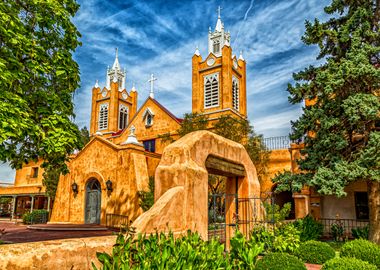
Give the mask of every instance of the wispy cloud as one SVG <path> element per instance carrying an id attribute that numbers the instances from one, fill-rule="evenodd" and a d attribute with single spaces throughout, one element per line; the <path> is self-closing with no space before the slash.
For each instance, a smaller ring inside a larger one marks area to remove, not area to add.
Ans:
<path id="1" fill-rule="evenodd" d="M 310 64 L 316 64 L 317 48 L 304 46 L 300 40 L 304 30 L 304 20 L 317 17 L 324 19 L 323 7 L 329 4 L 330 0 L 279 0 L 275 1 L 263 0 L 225 1 L 210 0 L 206 2 L 202 0 L 188 1 L 162 0 L 158 1 L 124 0 L 105 1 L 101 0 L 79 0 L 81 8 L 74 21 L 82 35 L 83 46 L 77 49 L 75 56 L 81 71 L 81 87 L 75 95 L 76 122 L 81 126 L 89 126 L 91 103 L 91 90 L 96 80 L 104 87 L 106 67 L 113 64 L 115 47 L 119 47 L 119 58 L 121 65 L 127 69 L 127 88 L 131 89 L 133 81 L 138 89 L 140 105 L 148 95 L 149 88 L 147 81 L 152 72 L 158 78 L 156 98 L 170 110 L 178 116 L 191 110 L 191 59 L 197 44 L 204 59 L 207 54 L 207 38 L 208 26 L 215 27 L 217 16 L 216 12 L 218 5 L 222 6 L 222 18 L 226 29 L 230 30 L 233 49 L 236 55 L 241 49 L 247 62 L 247 73 L 248 107 L 249 117 L 257 132 L 269 136 L 287 135 L 290 130 L 290 120 L 296 120 L 300 113 L 300 106 L 291 106 L 287 100 L 287 84 L 292 81 L 292 73 L 301 70 Z M 0 179 L 9 179 L 9 171 L 4 171 L 4 167 L 0 167 Z"/>

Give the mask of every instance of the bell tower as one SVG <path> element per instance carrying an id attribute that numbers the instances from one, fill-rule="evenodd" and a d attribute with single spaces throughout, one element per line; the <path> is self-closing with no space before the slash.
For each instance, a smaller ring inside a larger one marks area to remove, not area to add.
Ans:
<path id="1" fill-rule="evenodd" d="M 220 12 L 221 8 L 219 6 L 217 22 L 213 33 L 209 27 L 208 40 L 208 56 L 203 60 L 197 47 L 192 59 L 192 112 L 206 115 L 211 120 L 216 120 L 223 115 L 231 115 L 231 116 L 245 119 L 247 117 L 246 96 L 246 63 L 241 53 L 239 58 L 232 54 L 232 49 L 230 43 L 230 33 L 225 31 Z"/>
<path id="2" fill-rule="evenodd" d="M 92 105 L 90 127 L 90 137 L 95 135 L 99 136 L 110 137 L 114 134 L 119 132 L 127 127 L 131 118 L 133 117 L 137 110 L 137 92 L 134 85 L 129 94 L 125 88 L 126 70 L 122 70 L 118 58 L 118 49 L 116 49 L 115 58 L 112 68 L 107 67 L 106 78 L 106 86 L 101 89 L 97 81 L 92 90 Z"/>

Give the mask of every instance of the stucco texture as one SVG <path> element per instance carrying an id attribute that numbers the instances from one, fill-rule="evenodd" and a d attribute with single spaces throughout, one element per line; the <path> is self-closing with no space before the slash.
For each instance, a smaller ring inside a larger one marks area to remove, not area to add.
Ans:
<path id="1" fill-rule="evenodd" d="M 187 135 L 165 148 L 159 165 L 155 174 L 155 195 L 156 201 L 152 208 L 140 216 L 132 225 L 138 232 L 151 233 L 155 231 L 171 231 L 177 234 L 181 234 L 188 230 L 199 232 L 203 239 L 208 239 L 208 173 L 205 164 L 207 157 L 212 156 L 233 162 L 244 166 L 246 175 L 238 179 L 238 190 L 236 190 L 240 197 L 260 197 L 260 185 L 256 174 L 256 170 L 244 147 L 240 144 L 224 138 L 208 131 L 197 131 Z M 261 213 L 255 213 L 257 216 Z M 227 190 L 230 189 L 227 185 Z"/>

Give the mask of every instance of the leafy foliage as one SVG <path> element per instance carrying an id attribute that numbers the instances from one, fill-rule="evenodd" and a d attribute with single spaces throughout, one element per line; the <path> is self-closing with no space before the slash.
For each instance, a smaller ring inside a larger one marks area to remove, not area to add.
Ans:
<path id="1" fill-rule="evenodd" d="M 75 90 L 79 85 L 79 69 L 77 64 L 73 59 L 72 54 L 80 43 L 78 39 L 80 34 L 70 20 L 76 13 L 79 7 L 75 0 L 51 1 L 21 1 L 5 0 L 0 2 L 0 106 L 0 160 L 9 162 L 13 168 L 20 168 L 23 163 L 40 158 L 44 160 L 43 166 L 46 171 L 58 169 L 63 173 L 68 173 L 66 163 L 68 156 L 73 150 L 81 147 L 80 134 L 77 126 L 71 121 L 74 116 L 72 97 Z"/>
<path id="2" fill-rule="evenodd" d="M 80 129 L 81 141 L 81 143 L 84 147 L 90 140 L 90 135 L 88 130 L 86 126 L 84 126 L 84 127 Z"/>
<path id="3" fill-rule="evenodd" d="M 339 223 L 341 222 L 336 222 L 331 225 L 331 234 L 332 238 L 336 241 L 343 241 L 344 229 L 343 224 Z"/>
<path id="4" fill-rule="evenodd" d="M 138 191 L 139 200 L 139 204 L 143 211 L 146 211 L 150 209 L 154 203 L 154 194 L 155 186 L 154 177 L 152 176 L 150 177 L 149 178 L 148 187 L 148 191 Z"/>
<path id="5" fill-rule="evenodd" d="M 255 270 L 306 270 L 306 268 L 304 264 L 296 257 L 292 255 L 285 253 L 270 253 L 257 262 Z"/>
<path id="6" fill-rule="evenodd" d="M 264 244 L 264 250 L 266 253 L 271 252 L 294 252 L 299 247 L 300 243 L 300 231 L 298 231 L 292 223 L 280 224 L 275 225 L 261 226 L 257 226 L 251 231 L 249 240 L 257 244 Z"/>
<path id="7" fill-rule="evenodd" d="M 179 136 L 182 137 L 191 132 L 199 130 L 206 130 L 208 121 L 206 116 L 196 113 L 186 113 L 184 116 L 183 120 L 180 127 L 178 131 Z"/>
<path id="8" fill-rule="evenodd" d="M 40 210 L 33 210 L 32 212 L 28 212 L 24 214 L 22 218 L 24 224 L 30 224 L 45 223 L 47 222 L 47 218 L 49 213 L 48 211 L 43 209 L 38 209 Z"/>
<path id="9" fill-rule="evenodd" d="M 309 215 L 301 219 L 297 219 L 294 223 L 295 227 L 300 230 L 301 234 L 300 233 L 300 238 L 301 242 L 304 242 L 310 240 L 315 240 L 319 239 L 322 235 L 323 231 L 323 225 L 319 222 L 315 220 L 312 216 Z"/>
<path id="10" fill-rule="evenodd" d="M 277 223 L 278 222 L 283 221 L 289 216 L 291 209 L 291 202 L 285 203 L 281 209 L 280 206 L 276 204 L 272 204 L 270 203 L 264 202 L 264 206 L 266 211 L 266 221 L 271 222 Z"/>
<path id="11" fill-rule="evenodd" d="M 379 269 L 380 267 L 380 246 L 377 245 L 369 241 L 362 239 L 358 239 L 346 243 L 342 246 L 341 251 L 340 253 L 341 257 L 347 257 L 356 258 L 361 260 L 366 261 L 377 266 Z"/>
<path id="12" fill-rule="evenodd" d="M 294 255 L 301 259 L 303 262 L 307 263 L 318 264 L 322 264 L 331 259 L 335 257 L 335 251 L 329 244 L 317 241 L 311 240 L 302 243 L 299 248 L 295 251 Z"/>
<path id="13" fill-rule="evenodd" d="M 368 225 L 364 227 L 353 228 L 351 229 L 352 233 L 352 236 L 356 239 L 368 239 L 369 235 L 369 227 Z"/>
<path id="14" fill-rule="evenodd" d="M 173 234 L 156 233 L 148 236 L 140 234 L 136 236 L 132 233 L 127 233 L 126 236 L 119 234 L 111 254 L 103 253 L 97 253 L 97 257 L 104 270 L 109 269 L 252 269 L 256 262 L 256 258 L 262 248 L 246 241 L 243 235 L 239 231 L 231 240 L 231 250 L 230 254 L 224 252 L 224 245 L 220 244 L 217 240 L 203 241 L 197 233 L 188 232 L 186 236 L 175 238 Z M 93 269 L 97 269 L 93 262 Z"/>
<path id="15" fill-rule="evenodd" d="M 347 257 L 339 258 L 338 257 L 332 259 L 328 261 L 323 265 L 322 270 L 375 270 L 378 268 L 374 265 L 370 264 L 367 262 L 354 258 L 345 258 Z"/>
<path id="16" fill-rule="evenodd" d="M 312 22 L 306 21 L 306 31 L 302 39 L 306 45 L 318 45 L 320 49 L 318 58 L 323 60 L 319 66 L 311 66 L 293 76 L 296 83 L 287 87 L 290 94 L 289 101 L 294 104 L 307 101 L 300 118 L 292 123 L 293 129 L 292 140 L 299 140 L 304 138 L 305 148 L 301 152 L 304 158 L 297 161 L 303 173 L 298 175 L 282 174 L 276 178 L 281 190 L 291 187 L 297 192 L 304 184 L 316 187 L 317 191 L 322 194 L 342 196 L 346 195 L 344 187 L 354 181 L 365 180 L 379 189 L 380 173 L 380 133 L 377 127 L 380 117 L 380 68 L 380 33 L 379 29 L 380 21 L 380 1 L 358 1 L 332 0 L 331 4 L 325 8 L 325 12 L 330 15 L 330 19 L 325 22 L 321 22 L 317 19 Z M 369 205 L 374 208 L 369 213 L 378 213 L 380 209 L 375 202 Z M 371 230 L 380 230 L 380 226 L 375 226 L 379 221 L 372 220 Z M 372 241 L 380 241 L 378 237 Z M 378 232 L 372 234 L 375 238 Z"/>

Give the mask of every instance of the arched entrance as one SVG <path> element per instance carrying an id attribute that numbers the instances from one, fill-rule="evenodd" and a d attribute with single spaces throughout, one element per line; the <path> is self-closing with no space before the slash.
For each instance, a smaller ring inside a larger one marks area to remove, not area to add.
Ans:
<path id="1" fill-rule="evenodd" d="M 85 223 L 88 224 L 100 224 L 101 199 L 101 186 L 98 180 L 94 178 L 88 181 L 86 185 L 85 207 Z"/>
<path id="2" fill-rule="evenodd" d="M 273 196 L 274 200 L 274 204 L 278 205 L 281 209 L 287 203 L 291 203 L 291 207 L 289 215 L 286 218 L 286 220 L 290 220 L 295 219 L 295 203 L 292 192 L 288 191 L 284 191 L 277 193 L 275 191 L 277 185 L 276 185 L 272 187 Z"/>

